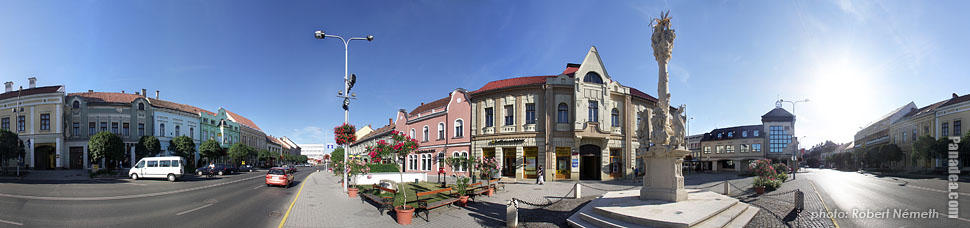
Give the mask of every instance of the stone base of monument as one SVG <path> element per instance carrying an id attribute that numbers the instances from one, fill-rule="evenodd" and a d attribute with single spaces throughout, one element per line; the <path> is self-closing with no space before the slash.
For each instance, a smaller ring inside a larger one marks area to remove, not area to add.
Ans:
<path id="1" fill-rule="evenodd" d="M 684 201 L 675 202 L 656 200 L 639 200 L 640 190 L 609 192 L 598 198 L 593 200 L 566 220 L 570 226 L 579 228 L 590 227 L 745 227 L 760 209 L 730 197 L 705 190 L 687 189 L 688 199 Z"/>

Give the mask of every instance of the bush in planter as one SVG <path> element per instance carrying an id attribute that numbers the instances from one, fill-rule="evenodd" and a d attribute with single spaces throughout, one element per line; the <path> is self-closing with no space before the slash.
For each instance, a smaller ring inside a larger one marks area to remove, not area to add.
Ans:
<path id="1" fill-rule="evenodd" d="M 366 165 L 370 168 L 370 172 L 373 173 L 392 172 L 396 172 L 399 170 L 398 169 L 397 165 L 393 164 L 384 164 L 370 163 Z"/>
<path id="2" fill-rule="evenodd" d="M 784 163 L 776 163 L 772 165 L 772 167 L 776 172 L 781 173 L 790 173 L 790 170 L 788 166 Z"/>
<path id="3" fill-rule="evenodd" d="M 756 187 L 765 187 L 766 190 L 771 191 L 769 190 L 774 190 L 780 187 L 781 183 L 779 180 L 773 177 L 763 177 L 759 176 L 754 178 L 754 181 L 753 186 Z"/>

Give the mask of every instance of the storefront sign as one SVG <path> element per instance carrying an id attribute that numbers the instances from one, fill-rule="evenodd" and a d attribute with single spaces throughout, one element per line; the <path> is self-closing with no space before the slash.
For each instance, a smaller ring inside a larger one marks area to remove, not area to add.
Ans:
<path id="1" fill-rule="evenodd" d="M 578 168 L 579 166 L 579 159 L 572 159 L 572 167 L 574 168 Z"/>
<path id="2" fill-rule="evenodd" d="M 570 148 L 568 147 L 556 147 L 556 148 L 555 152 L 557 157 L 570 156 Z"/>
<path id="3" fill-rule="evenodd" d="M 495 140 L 489 141 L 489 145 L 508 144 L 520 144 L 524 142 L 524 139 L 498 139 L 500 140 Z"/>

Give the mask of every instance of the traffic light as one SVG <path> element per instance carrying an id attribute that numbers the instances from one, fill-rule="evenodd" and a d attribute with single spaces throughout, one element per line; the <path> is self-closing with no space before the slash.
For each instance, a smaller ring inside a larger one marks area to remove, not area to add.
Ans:
<path id="1" fill-rule="evenodd" d="M 353 87 L 355 85 L 356 79 L 356 75 L 352 73 L 347 82 L 348 87 L 348 91 L 350 91 Z"/>

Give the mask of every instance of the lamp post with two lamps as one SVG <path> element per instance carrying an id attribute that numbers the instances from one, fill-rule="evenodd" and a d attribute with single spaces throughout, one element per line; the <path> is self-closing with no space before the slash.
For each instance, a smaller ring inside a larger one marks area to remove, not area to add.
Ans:
<path id="1" fill-rule="evenodd" d="M 349 109 L 350 99 L 356 99 L 356 95 L 350 93 L 350 90 L 356 82 L 356 75 L 348 75 L 348 68 L 349 42 L 355 40 L 362 40 L 373 41 L 374 37 L 371 35 L 364 37 L 354 37 L 349 39 L 345 39 L 342 37 L 337 35 L 327 34 L 321 30 L 317 30 L 315 33 L 315 39 L 324 39 L 327 37 L 338 38 L 343 42 L 345 49 L 345 72 L 344 76 L 345 82 L 343 91 L 338 91 L 338 98 L 344 98 L 342 106 L 345 112 L 345 119 L 344 124 L 349 124 Z M 346 167 L 347 161 L 347 143 L 343 144 L 345 152 L 344 151 L 343 184 L 343 192 L 348 192 Z"/>
<path id="2" fill-rule="evenodd" d="M 799 151 L 798 145 L 798 141 L 796 141 L 796 144 L 795 151 L 793 151 L 791 159 L 792 159 L 792 168 L 793 166 L 792 178 L 794 181 L 795 177 L 795 173 L 796 173 L 798 169 L 797 154 Z M 776 106 L 781 107 L 782 102 L 783 103 L 791 103 L 792 105 L 792 114 L 795 115 L 795 107 L 797 103 L 808 102 L 809 102 L 809 99 L 800 100 L 794 101 L 787 101 L 783 99 L 779 99 L 776 103 Z M 795 118 L 793 116 L 792 128 L 794 129 L 795 122 Z"/>

